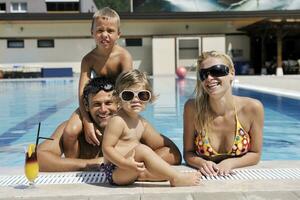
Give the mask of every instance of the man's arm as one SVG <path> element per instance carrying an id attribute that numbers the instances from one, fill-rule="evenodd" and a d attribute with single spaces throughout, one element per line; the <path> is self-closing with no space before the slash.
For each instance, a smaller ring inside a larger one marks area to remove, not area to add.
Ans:
<path id="1" fill-rule="evenodd" d="M 177 165 L 181 164 L 182 158 L 181 154 L 177 146 L 170 139 L 163 135 L 158 133 L 148 122 L 145 122 L 145 131 L 142 138 L 141 142 L 148 146 L 167 162 L 172 165 Z"/>
<path id="2" fill-rule="evenodd" d="M 89 167 L 90 166 L 103 162 L 103 158 L 89 159 L 67 158 L 62 157 L 63 153 L 63 148 L 61 144 L 62 136 L 64 128 L 66 124 L 66 122 L 62 122 L 64 123 L 60 124 L 51 137 L 51 138 L 55 140 L 46 140 L 38 146 L 38 161 L 40 169 L 40 171 L 45 172 L 53 172 L 72 171 L 76 171 L 83 170 Z"/>

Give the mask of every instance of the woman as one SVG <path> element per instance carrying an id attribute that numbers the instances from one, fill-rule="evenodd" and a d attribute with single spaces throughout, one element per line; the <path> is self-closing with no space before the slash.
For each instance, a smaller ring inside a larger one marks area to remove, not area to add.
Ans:
<path id="1" fill-rule="evenodd" d="M 196 95 L 195 99 L 190 99 L 185 103 L 184 112 L 184 158 L 187 164 L 200 170 L 202 174 L 206 176 L 217 175 L 227 175 L 235 168 L 243 167 L 257 164 L 260 159 L 262 147 L 262 140 L 264 116 L 263 106 L 260 101 L 251 98 L 232 95 L 232 89 L 231 85 L 234 78 L 234 68 L 232 60 L 228 55 L 214 51 L 209 52 L 203 52 L 198 59 L 197 76 L 197 83 L 195 91 Z"/>

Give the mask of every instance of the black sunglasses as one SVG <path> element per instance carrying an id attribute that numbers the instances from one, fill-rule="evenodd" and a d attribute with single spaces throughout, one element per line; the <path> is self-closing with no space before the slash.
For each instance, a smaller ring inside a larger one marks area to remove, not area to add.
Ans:
<path id="1" fill-rule="evenodd" d="M 109 92 L 113 90 L 114 88 L 114 86 L 112 84 L 108 83 L 103 83 L 105 84 L 100 84 L 99 87 L 100 90 L 104 90 L 105 92 Z"/>
<path id="2" fill-rule="evenodd" d="M 121 95 L 119 95 L 122 101 L 126 101 L 126 102 L 130 101 L 134 99 L 134 97 L 138 97 L 139 100 L 145 102 L 146 102 L 150 101 L 151 97 L 151 95 L 150 91 L 146 90 L 137 91 L 137 92 L 129 90 L 124 90 L 119 94 Z"/>
<path id="3" fill-rule="evenodd" d="M 214 77 L 218 77 L 225 76 L 229 74 L 229 67 L 225 65 L 220 64 L 218 65 L 214 65 L 206 69 L 200 69 L 199 74 L 200 80 L 203 81 L 208 78 L 209 74 L 210 75 Z"/>

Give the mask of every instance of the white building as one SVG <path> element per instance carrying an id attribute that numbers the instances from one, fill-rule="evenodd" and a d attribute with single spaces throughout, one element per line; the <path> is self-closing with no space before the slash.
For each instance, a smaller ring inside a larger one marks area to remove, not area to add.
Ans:
<path id="1" fill-rule="evenodd" d="M 251 51 L 251 38 L 244 32 L 238 31 L 241 28 L 262 20 L 284 18 L 288 15 L 299 17 L 299 11 L 230 11 L 224 12 L 219 11 L 215 12 L 183 12 L 161 13 L 120 13 L 121 21 L 121 37 L 118 43 L 128 49 L 134 58 L 134 67 L 146 71 L 150 74 L 174 74 L 177 66 L 193 67 L 200 52 L 210 50 L 216 50 L 233 53 L 234 62 L 252 63 L 250 61 L 253 57 Z M 62 1 L 56 0 L 29 0 L 20 2 L 5 0 L 0 0 L 0 55 L 0 69 L 19 68 L 27 70 L 39 70 L 43 68 L 60 68 L 71 67 L 75 73 L 80 73 L 80 61 L 85 54 L 95 47 L 90 31 L 92 17 L 95 6 L 92 1 L 66 0 Z M 55 10 L 60 1 L 65 7 L 70 8 L 66 3 L 71 2 L 74 10 L 61 12 L 49 11 L 49 4 L 51 9 Z M 42 12 L 35 12 L 30 9 L 32 4 L 37 5 Z M 249 66 L 255 68 L 258 66 Z"/>

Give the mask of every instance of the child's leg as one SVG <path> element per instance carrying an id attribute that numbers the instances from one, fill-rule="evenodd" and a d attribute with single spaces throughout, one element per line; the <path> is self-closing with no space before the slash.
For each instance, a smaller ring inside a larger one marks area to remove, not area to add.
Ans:
<path id="1" fill-rule="evenodd" d="M 79 153 L 79 148 L 78 137 L 81 132 L 82 132 L 83 128 L 81 119 L 79 115 L 78 108 L 71 116 L 66 125 L 64 129 L 63 135 L 64 153 L 66 157 L 70 158 L 74 158 L 78 157 Z"/>
<path id="2" fill-rule="evenodd" d="M 147 146 L 140 144 L 135 149 L 135 160 L 139 162 L 144 162 L 147 170 L 154 176 L 155 176 L 159 179 L 165 179 L 169 180 L 172 186 L 181 186 L 198 185 L 200 182 L 201 173 L 198 172 L 194 173 L 182 173 L 177 171 L 165 161 L 155 153 L 152 149 Z"/>
<path id="3" fill-rule="evenodd" d="M 128 185 L 134 183 L 137 178 L 139 173 L 137 171 L 125 169 L 117 168 L 113 171 L 112 180 L 113 178 L 113 183 L 119 185 Z"/>

